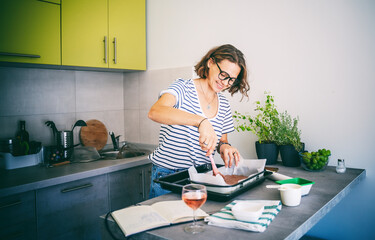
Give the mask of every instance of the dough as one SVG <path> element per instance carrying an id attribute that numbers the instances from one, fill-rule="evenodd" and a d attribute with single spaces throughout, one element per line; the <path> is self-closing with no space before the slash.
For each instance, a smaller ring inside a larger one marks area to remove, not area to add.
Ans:
<path id="1" fill-rule="evenodd" d="M 225 182 L 229 185 L 234 185 L 238 183 L 239 181 L 247 178 L 247 176 L 241 175 L 224 175 L 223 177 Z"/>

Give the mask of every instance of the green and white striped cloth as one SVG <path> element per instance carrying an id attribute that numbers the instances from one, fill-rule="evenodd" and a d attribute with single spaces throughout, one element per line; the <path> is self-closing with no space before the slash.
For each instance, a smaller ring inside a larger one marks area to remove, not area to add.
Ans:
<path id="1" fill-rule="evenodd" d="M 272 221 L 281 210 L 282 205 L 281 201 L 259 200 L 247 200 L 245 201 L 264 204 L 264 210 L 261 216 L 257 221 L 251 222 L 237 220 L 234 216 L 231 210 L 233 206 L 242 200 L 235 200 L 226 206 L 218 212 L 211 215 L 205 218 L 205 221 L 210 225 L 221 227 L 239 229 L 250 231 L 259 232 L 264 232 Z"/>

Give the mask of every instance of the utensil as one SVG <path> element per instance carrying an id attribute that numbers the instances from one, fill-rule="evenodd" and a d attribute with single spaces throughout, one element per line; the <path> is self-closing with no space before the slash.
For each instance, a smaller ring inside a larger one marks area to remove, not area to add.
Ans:
<path id="1" fill-rule="evenodd" d="M 54 137 L 58 131 L 54 122 L 52 121 L 46 121 L 45 124 L 50 127 L 52 127 L 50 128 L 54 131 L 53 132 Z"/>
<path id="2" fill-rule="evenodd" d="M 193 209 L 193 223 L 189 225 L 184 228 L 185 232 L 195 234 L 199 233 L 204 231 L 204 226 L 196 223 L 196 215 L 195 213 L 197 209 L 198 209 L 206 202 L 207 198 L 207 191 L 205 186 L 200 184 L 188 184 L 183 187 L 182 192 L 182 199 L 187 205 L 188 206 Z"/>
<path id="3" fill-rule="evenodd" d="M 50 127 L 53 131 L 53 133 L 56 143 L 57 150 L 62 152 L 62 158 L 68 161 L 71 157 L 73 152 L 73 148 L 81 144 L 78 144 L 74 145 L 73 142 L 73 129 L 77 126 L 84 126 L 87 124 L 82 120 L 78 120 L 74 125 L 71 131 L 67 130 L 65 130 L 59 131 L 56 127 L 55 123 L 52 121 L 46 121 L 45 124 Z"/>
<path id="4" fill-rule="evenodd" d="M 266 188 L 275 188 L 279 189 L 282 185 L 266 185 Z"/>
<path id="5" fill-rule="evenodd" d="M 86 122 L 82 120 L 80 120 L 76 121 L 76 122 L 72 128 L 71 132 L 72 131 L 73 133 L 74 128 L 77 126 L 87 126 Z"/>
<path id="6" fill-rule="evenodd" d="M 73 132 L 71 131 L 59 131 L 58 130 L 56 139 L 57 147 L 63 154 L 63 158 L 66 159 L 70 159 L 70 158 L 72 155 L 74 146 L 73 141 Z"/>
<path id="7" fill-rule="evenodd" d="M 220 175 L 224 178 L 224 175 L 221 173 L 220 172 L 217 167 L 212 156 L 212 155 L 209 156 L 211 163 L 214 177 L 215 176 L 219 174 Z"/>
<path id="8" fill-rule="evenodd" d="M 291 177 L 275 172 L 273 172 L 273 174 L 268 177 L 270 179 L 275 181 L 284 180 L 291 179 Z"/>
<path id="9" fill-rule="evenodd" d="M 65 161 L 57 163 L 51 165 L 51 167 L 62 166 L 63 165 L 70 164 L 70 161 Z"/>
<path id="10" fill-rule="evenodd" d="M 265 167 L 266 170 L 276 173 L 274 172 L 278 172 L 279 169 L 274 167 Z"/>
<path id="11" fill-rule="evenodd" d="M 80 132 L 80 140 L 82 144 L 82 145 L 95 147 L 98 151 L 100 150 L 107 144 L 108 134 L 107 130 L 105 126 L 102 122 L 98 120 L 93 119 L 86 122 L 87 126 L 85 126 L 81 127 Z"/>

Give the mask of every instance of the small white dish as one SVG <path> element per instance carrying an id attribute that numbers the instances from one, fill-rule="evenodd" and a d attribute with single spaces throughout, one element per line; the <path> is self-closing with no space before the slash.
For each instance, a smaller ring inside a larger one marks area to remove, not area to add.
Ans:
<path id="1" fill-rule="evenodd" d="M 243 221 L 252 222 L 257 221 L 262 214 L 262 213 L 264 209 L 264 205 L 259 203 L 253 202 L 248 202 L 245 201 L 241 202 L 237 202 L 232 208 L 232 212 L 236 219 L 239 220 Z"/>
<path id="2" fill-rule="evenodd" d="M 281 185 L 280 185 L 279 189 L 281 197 L 282 203 L 287 206 L 297 206 L 300 204 L 301 200 L 301 185 L 295 184 L 283 184 Z"/>

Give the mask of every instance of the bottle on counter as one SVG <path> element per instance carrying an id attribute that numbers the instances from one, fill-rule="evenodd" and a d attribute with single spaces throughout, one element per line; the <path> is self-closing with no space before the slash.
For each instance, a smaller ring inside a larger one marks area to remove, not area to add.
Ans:
<path id="1" fill-rule="evenodd" d="M 27 155 L 29 151 L 29 134 L 26 130 L 26 122 L 24 121 L 20 121 L 20 127 L 16 134 L 15 142 L 13 144 L 14 148 L 13 151 L 14 155 L 18 156 L 23 155 Z"/>
<path id="2" fill-rule="evenodd" d="M 345 173 L 346 169 L 345 163 L 344 159 L 338 159 L 338 162 L 336 168 L 336 172 L 339 173 Z"/>
<path id="3" fill-rule="evenodd" d="M 17 138 L 21 141 L 29 142 L 29 134 L 26 130 L 26 122 L 24 121 L 20 121 L 20 128 L 16 135 L 16 139 Z"/>
<path id="4" fill-rule="evenodd" d="M 13 139 L 8 139 L 8 149 L 7 149 L 9 153 L 13 154 Z"/>

